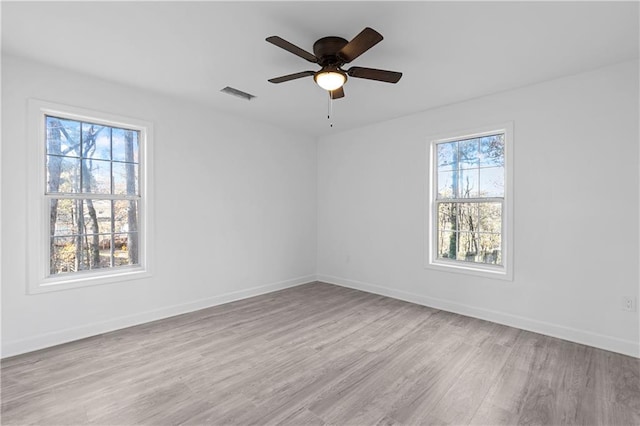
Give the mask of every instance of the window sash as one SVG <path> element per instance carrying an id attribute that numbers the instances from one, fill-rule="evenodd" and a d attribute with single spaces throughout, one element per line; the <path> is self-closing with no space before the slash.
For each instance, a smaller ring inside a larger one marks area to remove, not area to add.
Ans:
<path id="1" fill-rule="evenodd" d="M 438 199 L 434 200 L 434 207 L 432 213 L 434 220 L 433 233 L 434 259 L 440 262 L 449 262 L 455 264 L 460 263 L 479 266 L 483 268 L 487 267 L 500 269 L 504 269 L 504 257 L 500 264 L 493 264 L 489 263 L 447 258 L 440 256 L 438 248 L 440 241 L 440 232 L 453 232 L 459 235 L 465 233 L 474 233 L 480 235 L 500 235 L 501 248 L 504 244 L 505 230 L 505 217 L 504 219 L 505 205 L 504 198 L 500 197 L 493 197 L 491 198 L 476 198 L 472 199 L 462 198 L 458 198 L 453 200 L 447 199 Z M 485 204 L 488 203 L 500 204 L 501 211 L 500 232 L 494 232 L 480 230 L 470 231 L 459 228 L 448 230 L 440 228 L 438 223 L 440 207 L 441 204 L 455 204 L 456 206 L 460 204 Z"/>

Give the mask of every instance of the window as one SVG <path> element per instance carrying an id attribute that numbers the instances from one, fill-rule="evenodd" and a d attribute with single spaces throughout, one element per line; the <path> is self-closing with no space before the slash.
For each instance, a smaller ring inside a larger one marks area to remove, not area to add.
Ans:
<path id="1" fill-rule="evenodd" d="M 428 267 L 507 279 L 512 279 L 511 256 L 512 240 L 511 236 L 512 220 L 510 157 L 511 149 L 512 125 L 507 125 L 434 140 L 430 143 L 431 163 L 431 193 L 429 211 L 429 252 Z"/>
<path id="2" fill-rule="evenodd" d="M 30 266 L 30 292 L 36 292 L 103 283 L 148 276 L 149 268 L 149 193 L 148 170 L 150 123 L 42 102 L 31 101 L 31 126 L 35 126 L 31 165 L 38 167 L 31 175 L 38 179 L 32 185 L 30 211 Z"/>

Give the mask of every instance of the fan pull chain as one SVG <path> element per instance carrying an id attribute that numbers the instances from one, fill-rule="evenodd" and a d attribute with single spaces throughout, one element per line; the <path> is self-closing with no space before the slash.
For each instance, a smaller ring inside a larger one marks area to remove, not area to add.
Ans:
<path id="1" fill-rule="evenodd" d="M 333 122 L 331 121 L 332 107 L 333 98 L 332 93 L 331 91 L 327 91 L 329 96 L 328 101 L 328 115 L 327 117 L 329 121 L 330 125 L 330 127 L 333 127 Z"/>

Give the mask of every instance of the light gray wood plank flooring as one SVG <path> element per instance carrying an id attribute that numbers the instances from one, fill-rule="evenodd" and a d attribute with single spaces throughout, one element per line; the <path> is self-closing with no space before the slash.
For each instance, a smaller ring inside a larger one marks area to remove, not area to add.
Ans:
<path id="1" fill-rule="evenodd" d="M 367 293 L 322 283 L 314 283 L 186 314 L 2 360 L 2 424 L 196 425 L 209 424 L 259 425 L 268 424 L 311 425 L 336 424 L 370 425 L 431 424 L 479 425 L 520 424 L 640 425 L 640 360 L 562 340 Z"/>

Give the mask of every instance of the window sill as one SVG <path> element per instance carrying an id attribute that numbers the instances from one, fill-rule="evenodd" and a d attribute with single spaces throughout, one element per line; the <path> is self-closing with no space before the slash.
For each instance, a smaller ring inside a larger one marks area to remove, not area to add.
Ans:
<path id="1" fill-rule="evenodd" d="M 85 273 L 74 273 L 73 277 L 69 276 L 49 277 L 33 283 L 29 287 L 28 294 L 37 294 L 100 285 L 118 283 L 125 281 L 142 279 L 151 277 L 151 272 L 143 267 L 126 267 L 117 271 L 111 270 L 107 272 L 99 271 L 101 272 L 88 271 Z"/>
<path id="2" fill-rule="evenodd" d="M 480 266 L 480 264 L 469 263 L 469 265 L 450 261 L 431 261 L 424 267 L 427 269 L 431 269 L 444 272 L 465 274 L 479 277 L 503 280 L 508 281 L 513 281 L 513 275 L 503 267 Z"/>

